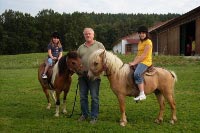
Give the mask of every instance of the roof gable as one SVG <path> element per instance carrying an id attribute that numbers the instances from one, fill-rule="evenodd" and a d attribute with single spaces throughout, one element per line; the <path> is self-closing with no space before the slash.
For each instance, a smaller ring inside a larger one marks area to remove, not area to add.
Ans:
<path id="1" fill-rule="evenodd" d="M 150 32 L 152 32 L 156 30 L 159 30 L 172 25 L 176 25 L 181 22 L 181 24 L 188 22 L 188 20 L 193 21 L 191 20 L 195 20 L 195 18 L 200 17 L 200 6 L 180 16 L 175 18 L 162 23 L 163 24 L 161 24 L 157 26 L 153 26 L 149 31 Z"/>

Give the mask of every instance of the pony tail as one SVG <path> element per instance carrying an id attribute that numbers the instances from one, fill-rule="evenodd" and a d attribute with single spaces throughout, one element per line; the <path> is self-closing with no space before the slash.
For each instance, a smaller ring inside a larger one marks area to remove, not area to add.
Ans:
<path id="1" fill-rule="evenodd" d="M 171 74 L 175 81 L 176 83 L 178 81 L 177 76 L 174 71 L 170 71 Z"/>

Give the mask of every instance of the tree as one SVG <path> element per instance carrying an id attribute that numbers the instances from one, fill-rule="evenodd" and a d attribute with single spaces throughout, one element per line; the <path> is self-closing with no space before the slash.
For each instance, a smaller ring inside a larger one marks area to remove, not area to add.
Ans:
<path id="1" fill-rule="evenodd" d="M 0 54 L 14 54 L 36 52 L 47 52 L 47 46 L 50 40 L 52 32 L 57 31 L 60 33 L 61 41 L 63 45 L 64 50 L 68 51 L 71 50 L 76 50 L 80 44 L 84 43 L 83 29 L 86 27 L 92 27 L 95 31 L 95 36 L 96 40 L 100 41 L 105 45 L 106 49 L 111 50 L 115 42 L 123 37 L 128 35 L 136 31 L 137 27 L 141 25 L 145 25 L 149 27 L 153 26 L 156 22 L 165 21 L 173 18 L 179 16 L 178 14 L 116 14 L 93 13 L 76 12 L 69 14 L 65 13 L 61 14 L 55 12 L 51 9 L 44 9 L 39 12 L 34 18 L 29 14 L 17 11 L 7 10 L 0 16 Z"/>

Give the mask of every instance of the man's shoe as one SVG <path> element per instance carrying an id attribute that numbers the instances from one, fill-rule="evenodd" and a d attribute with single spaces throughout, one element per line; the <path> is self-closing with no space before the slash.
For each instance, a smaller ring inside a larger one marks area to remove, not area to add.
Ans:
<path id="1" fill-rule="evenodd" d="M 78 120 L 78 121 L 82 122 L 80 121 L 84 121 L 88 118 L 83 115 L 81 115 Z"/>
<path id="2" fill-rule="evenodd" d="M 90 120 L 90 124 L 94 124 L 98 121 L 96 120 L 98 119 L 94 118 Z"/>
<path id="3" fill-rule="evenodd" d="M 46 74 L 42 74 L 42 78 L 45 79 L 47 78 L 47 75 Z"/>
<path id="4" fill-rule="evenodd" d="M 146 98 L 145 94 L 141 95 L 140 95 L 133 99 L 136 101 L 139 101 L 147 99 Z"/>

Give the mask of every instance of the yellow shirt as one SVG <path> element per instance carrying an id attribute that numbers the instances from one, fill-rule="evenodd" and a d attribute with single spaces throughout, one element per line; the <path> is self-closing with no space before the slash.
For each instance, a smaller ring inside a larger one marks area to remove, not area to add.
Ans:
<path id="1" fill-rule="evenodd" d="M 192 41 L 192 51 L 195 51 L 195 41 Z"/>
<path id="2" fill-rule="evenodd" d="M 149 51 L 148 51 L 147 55 L 141 63 L 147 65 L 147 66 L 151 66 L 152 64 L 152 41 L 150 39 L 146 39 L 148 40 L 140 41 L 138 44 L 138 49 L 137 56 L 141 56 L 144 51 L 145 47 L 145 46 L 149 45 L 150 47 Z"/>

